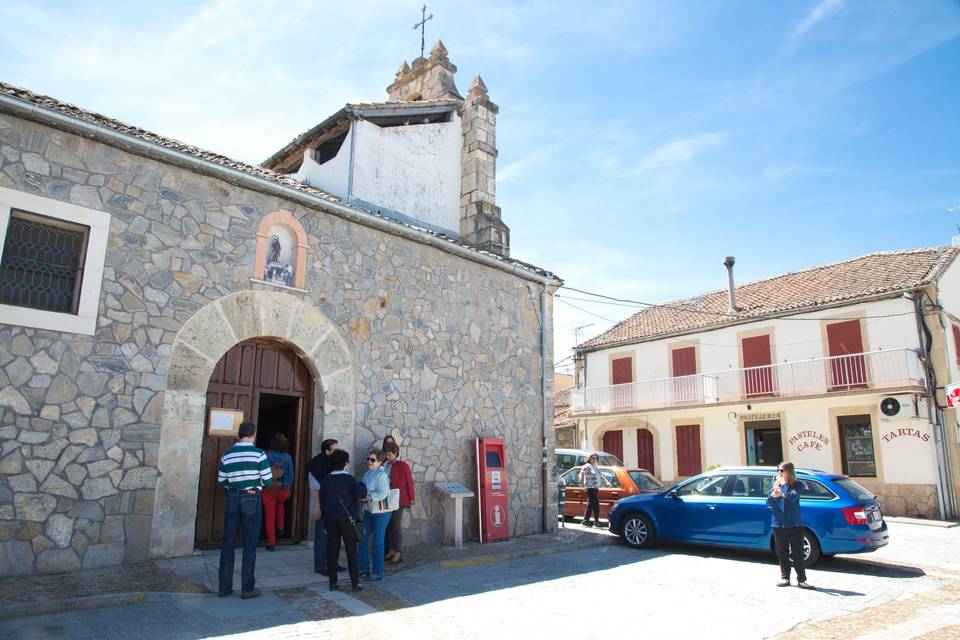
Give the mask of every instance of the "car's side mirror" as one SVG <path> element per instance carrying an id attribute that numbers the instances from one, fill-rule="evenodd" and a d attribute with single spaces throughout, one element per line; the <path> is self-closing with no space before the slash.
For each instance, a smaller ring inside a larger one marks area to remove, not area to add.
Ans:
<path id="1" fill-rule="evenodd" d="M 667 494 L 667 497 L 674 499 L 677 499 L 677 493 L 674 489 Z"/>

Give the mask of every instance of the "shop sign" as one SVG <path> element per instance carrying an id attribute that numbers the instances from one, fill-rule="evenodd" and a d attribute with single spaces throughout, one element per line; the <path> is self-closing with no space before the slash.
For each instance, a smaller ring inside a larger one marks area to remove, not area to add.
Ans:
<path id="1" fill-rule="evenodd" d="M 806 430 L 800 432 L 789 438 L 789 443 L 791 447 L 795 446 L 798 453 L 807 449 L 812 449 L 819 451 L 830 444 L 830 440 L 826 434 L 813 430 Z"/>
<path id="2" fill-rule="evenodd" d="M 904 427 L 906 428 L 898 428 L 881 434 L 881 437 L 884 442 L 888 442 L 902 437 L 915 438 L 923 442 L 929 441 L 930 435 L 918 429 Z"/>
<path id="3" fill-rule="evenodd" d="M 781 412 L 759 412 L 755 413 L 740 414 L 741 420 L 745 422 L 759 421 L 776 420 L 781 419 Z"/>
<path id="4" fill-rule="evenodd" d="M 944 388 L 946 396 L 948 408 L 955 408 L 960 407 L 960 383 L 954 383 L 956 384 L 946 385 Z"/>

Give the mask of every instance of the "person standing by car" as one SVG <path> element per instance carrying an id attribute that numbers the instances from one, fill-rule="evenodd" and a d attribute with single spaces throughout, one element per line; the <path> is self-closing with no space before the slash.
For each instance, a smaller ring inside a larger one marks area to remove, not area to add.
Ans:
<path id="1" fill-rule="evenodd" d="M 599 516 L 600 511 L 599 496 L 599 489 L 602 483 L 602 478 L 598 465 L 599 459 L 598 454 L 594 453 L 589 456 L 587 463 L 582 468 L 580 472 L 580 479 L 582 484 L 586 490 L 588 502 L 586 510 L 583 519 L 583 526 L 595 526 L 590 522 L 591 514 L 593 515 L 595 525 L 600 527 Z"/>
<path id="2" fill-rule="evenodd" d="M 797 576 L 798 587 L 805 589 L 815 588 L 807 582 L 804 561 L 804 533 L 800 509 L 800 494 L 801 486 L 797 479 L 794 466 L 791 462 L 782 462 L 778 468 L 778 474 L 767 501 L 772 513 L 772 527 L 776 551 L 780 566 L 781 578 L 776 586 L 785 587 L 790 585 L 790 572 L 791 560 Z"/>

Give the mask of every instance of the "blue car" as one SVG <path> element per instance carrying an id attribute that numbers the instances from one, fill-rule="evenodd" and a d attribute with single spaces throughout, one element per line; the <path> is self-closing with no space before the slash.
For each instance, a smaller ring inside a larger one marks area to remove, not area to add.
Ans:
<path id="1" fill-rule="evenodd" d="M 609 515 L 609 529 L 626 544 L 636 548 L 650 547 L 657 539 L 748 549 L 773 551 L 770 509 L 766 501 L 776 477 L 776 467 L 729 467 L 715 470 L 690 478 L 662 492 L 632 496 L 616 501 Z M 874 495 L 846 476 L 817 470 L 797 468 L 797 477 L 801 484 L 801 512 L 805 530 L 804 551 L 805 565 L 810 566 L 823 555 L 870 552 L 888 544 L 889 535 L 879 502 Z"/>

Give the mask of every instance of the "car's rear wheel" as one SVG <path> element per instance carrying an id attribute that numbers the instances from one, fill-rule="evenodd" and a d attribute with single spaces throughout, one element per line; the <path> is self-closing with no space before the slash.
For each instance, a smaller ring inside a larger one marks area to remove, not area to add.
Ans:
<path id="1" fill-rule="evenodd" d="M 650 520 L 645 515 L 638 513 L 635 513 L 625 516 L 622 526 L 621 538 L 629 546 L 636 548 L 646 548 L 651 546 L 655 540 L 655 535 L 653 526 Z"/>
<path id="2" fill-rule="evenodd" d="M 819 560 L 822 552 L 818 541 L 815 535 L 808 530 L 804 528 L 804 538 L 803 542 L 804 550 L 804 566 L 807 567 L 811 566 Z"/>

